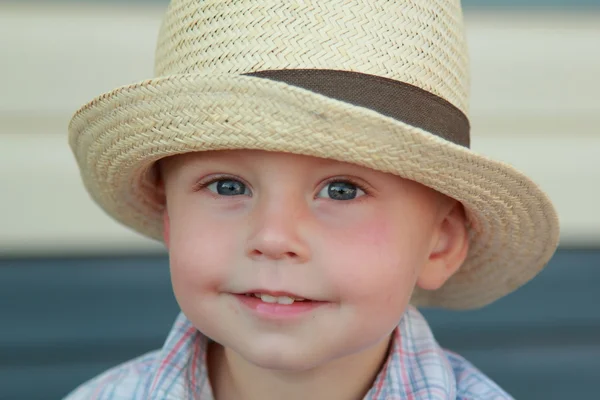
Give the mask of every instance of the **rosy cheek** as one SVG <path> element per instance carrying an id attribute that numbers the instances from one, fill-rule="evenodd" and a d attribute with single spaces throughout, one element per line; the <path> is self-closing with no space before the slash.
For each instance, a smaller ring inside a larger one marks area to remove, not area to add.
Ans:
<path id="1" fill-rule="evenodd" d="M 197 295 L 218 291 L 225 281 L 229 270 L 228 266 L 232 265 L 231 258 L 235 252 L 234 241 L 235 233 L 233 227 L 217 223 L 206 216 L 191 217 L 175 221 L 171 221 L 171 234 L 170 255 L 171 273 L 174 286 L 186 291 L 192 291 Z"/>
<path id="2" fill-rule="evenodd" d="M 330 269 L 329 271 L 331 282 L 335 282 L 337 291 L 341 297 L 354 304 L 366 304 L 382 306 L 403 303 L 413 289 L 415 279 L 415 269 L 419 255 L 419 249 L 411 243 L 409 230 L 399 229 L 393 220 L 384 215 L 356 220 L 354 226 L 330 231 L 326 236 L 331 238 L 324 243 L 323 252 L 330 261 L 326 262 Z"/>

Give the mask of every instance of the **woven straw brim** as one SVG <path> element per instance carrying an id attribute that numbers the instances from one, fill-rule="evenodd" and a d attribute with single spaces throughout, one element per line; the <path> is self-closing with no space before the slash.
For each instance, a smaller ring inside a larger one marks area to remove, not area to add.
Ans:
<path id="1" fill-rule="evenodd" d="M 467 260 L 456 275 L 437 291 L 415 290 L 412 301 L 414 305 L 459 309 L 476 308 L 487 304 L 513 291 L 535 276 L 547 263 L 556 249 L 558 238 L 558 222 L 554 208 L 546 196 L 534 183 L 510 166 L 483 157 L 422 130 L 377 113 L 280 82 L 248 76 L 230 76 L 177 75 L 147 81 L 119 88 L 95 99 L 76 113 L 69 127 L 69 140 L 81 171 L 83 182 L 94 200 L 113 218 L 141 233 L 162 241 L 162 204 L 156 193 L 152 167 L 157 160 L 171 155 L 195 151 L 230 149 L 252 149 L 287 152 L 343 161 L 398 175 L 421 183 L 462 202 L 466 209 L 472 232 L 472 241 Z"/>

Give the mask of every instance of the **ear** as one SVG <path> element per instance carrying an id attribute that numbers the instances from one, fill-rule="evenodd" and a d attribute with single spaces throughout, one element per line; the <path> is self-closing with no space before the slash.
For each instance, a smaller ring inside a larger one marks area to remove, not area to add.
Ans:
<path id="1" fill-rule="evenodd" d="M 463 206 L 458 201 L 452 200 L 448 206 L 444 206 L 441 222 L 437 226 L 433 239 L 429 257 L 420 272 L 417 281 L 417 285 L 421 288 L 427 290 L 435 290 L 440 288 L 451 276 L 455 274 L 463 263 L 467 255 L 469 247 L 469 236 L 466 224 L 466 218 Z"/>
<path id="2" fill-rule="evenodd" d="M 163 204 L 163 239 L 165 244 L 167 248 L 169 247 L 170 233 L 170 221 L 167 208 L 166 201 L 166 190 L 162 165 L 162 160 L 160 160 L 155 163 L 154 168 L 155 179 L 156 181 L 155 187 L 157 199 L 161 200 Z"/>
<path id="3" fill-rule="evenodd" d="M 164 242 L 168 250 L 169 247 L 170 235 L 170 221 L 168 213 L 166 206 L 163 212 L 163 236 Z"/>

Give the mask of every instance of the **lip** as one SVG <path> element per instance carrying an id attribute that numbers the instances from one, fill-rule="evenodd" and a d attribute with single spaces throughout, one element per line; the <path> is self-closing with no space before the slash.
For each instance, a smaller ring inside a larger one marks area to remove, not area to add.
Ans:
<path id="1" fill-rule="evenodd" d="M 254 290 L 243 291 L 245 292 L 235 293 L 241 295 L 250 294 L 254 295 L 253 294 L 257 293 L 269 295 L 275 297 L 281 297 L 285 296 L 293 298 L 301 298 L 309 300 L 306 297 L 296 294 L 290 292 L 280 291 L 272 291 L 264 289 L 252 289 Z"/>
<path id="2" fill-rule="evenodd" d="M 233 294 L 233 297 L 239 302 L 241 306 L 255 316 L 261 319 L 274 320 L 286 320 L 298 318 L 309 315 L 318 309 L 332 303 L 321 301 L 308 300 L 300 301 L 295 301 L 291 304 L 267 303 L 258 298 L 253 295 L 239 294 Z M 261 293 L 276 296 L 270 293 L 285 293 L 276 295 L 300 298 L 300 296 L 285 292 L 255 291 L 257 292 L 244 292 L 247 293 Z"/>

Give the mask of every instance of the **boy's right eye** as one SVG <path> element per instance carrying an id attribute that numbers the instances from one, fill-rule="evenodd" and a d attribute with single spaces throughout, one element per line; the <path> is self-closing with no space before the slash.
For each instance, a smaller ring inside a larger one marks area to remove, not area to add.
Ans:
<path id="1" fill-rule="evenodd" d="M 219 195 L 225 196 L 229 196 L 250 195 L 250 192 L 245 184 L 237 180 L 233 179 L 221 179 L 210 183 L 207 187 L 210 191 Z"/>

